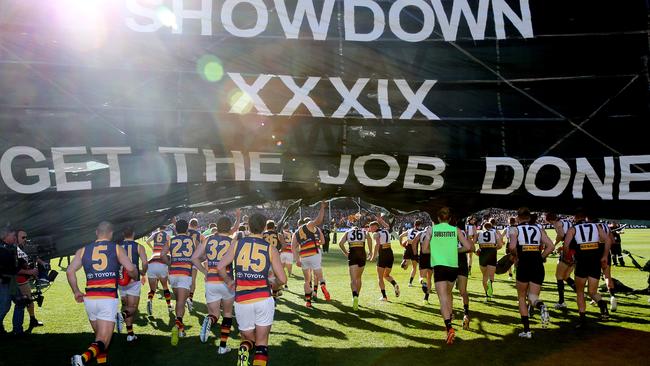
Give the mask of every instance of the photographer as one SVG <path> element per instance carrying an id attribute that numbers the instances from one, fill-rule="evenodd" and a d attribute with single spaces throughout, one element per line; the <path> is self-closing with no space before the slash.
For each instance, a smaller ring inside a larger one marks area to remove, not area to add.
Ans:
<path id="1" fill-rule="evenodd" d="M 35 306 L 33 301 L 31 301 L 32 289 L 30 284 L 31 276 L 25 275 L 17 275 L 16 280 L 20 294 L 23 296 L 25 302 L 28 302 L 27 309 L 30 316 L 29 328 L 25 331 L 30 334 L 34 327 L 43 326 L 43 323 L 37 320 L 35 316 Z M 27 235 L 26 231 L 22 229 L 18 229 L 16 232 L 17 234 L 19 266 L 24 269 L 37 268 L 37 263 L 42 265 L 47 264 L 37 257 L 34 264 L 30 265 L 28 257 L 24 250 L 24 246 L 27 242 Z M 19 311 L 17 306 L 14 309 L 14 317 L 24 318 L 24 314 L 20 315 L 16 315 L 15 312 Z"/>
<path id="2" fill-rule="evenodd" d="M 15 278 L 16 275 L 23 275 L 34 276 L 38 273 L 36 269 L 22 269 L 19 265 L 18 254 L 16 245 L 16 231 L 10 228 L 5 227 L 0 229 L 0 335 L 6 334 L 3 324 L 4 318 L 10 309 L 12 299 L 15 303 L 16 307 L 13 318 L 13 333 L 18 335 L 23 333 L 23 324 L 25 302 L 21 301 L 22 295 L 18 295 Z"/>

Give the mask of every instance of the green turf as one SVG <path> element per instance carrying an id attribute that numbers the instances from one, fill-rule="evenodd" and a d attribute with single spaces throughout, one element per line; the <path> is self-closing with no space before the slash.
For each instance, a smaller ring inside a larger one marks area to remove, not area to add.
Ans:
<path id="1" fill-rule="evenodd" d="M 402 296 L 398 299 L 388 290 L 390 303 L 379 303 L 375 262 L 366 265 L 359 312 L 353 313 L 346 260 L 335 245 L 324 256 L 324 271 L 333 300 L 328 303 L 317 301 L 312 310 L 304 307 L 301 277 L 292 276 L 289 281 L 290 290 L 280 299 L 270 340 L 270 363 L 277 365 L 368 365 L 491 364 L 609 364 L 621 362 L 628 364 L 646 364 L 650 353 L 646 344 L 650 333 L 650 306 L 646 297 L 619 296 L 619 308 L 610 321 L 604 323 L 596 322 L 597 308 L 590 305 L 587 312 L 594 326 L 579 334 L 571 326 L 577 317 L 575 294 L 569 289 L 567 293 L 568 311 L 551 310 L 551 327 L 541 330 L 538 316 L 530 323 L 535 337 L 531 340 L 518 339 L 517 334 L 521 329 L 513 282 L 508 281 L 506 276 L 498 276 L 495 285 L 495 302 L 484 304 L 478 268 L 474 268 L 469 284 L 472 317 L 471 330 L 463 331 L 456 320 L 457 342 L 452 347 L 444 344 L 444 325 L 439 314 L 436 294 L 431 294 L 431 305 L 421 305 L 422 291 L 418 286 L 409 289 L 407 272 L 398 267 L 403 251 L 394 243 L 396 254 L 394 274 L 402 289 Z M 93 339 L 83 306 L 75 302 L 62 273 L 46 295 L 45 303 L 36 313 L 46 326 L 37 328 L 31 336 L 15 340 L 1 340 L 0 345 L 0 365 L 66 365 L 70 355 L 81 352 Z M 170 346 L 171 323 L 162 299 L 157 295 L 155 301 L 155 317 L 151 321 L 142 315 L 138 318 L 135 329 L 140 338 L 135 345 L 126 344 L 124 335 L 116 335 L 110 349 L 109 360 L 112 365 L 235 365 L 235 351 L 223 357 L 216 354 L 215 337 L 211 337 L 209 344 L 201 344 L 198 338 L 201 322 L 206 312 L 203 293 L 203 278 L 199 277 L 195 313 L 185 316 L 189 338 L 181 340 L 178 347 Z M 650 259 L 650 230 L 627 230 L 623 237 L 624 248 Z M 614 267 L 613 275 L 632 288 L 645 288 L 648 274 L 632 268 L 628 259 L 626 268 Z M 551 305 L 557 301 L 554 273 L 556 258 L 550 258 L 547 264 L 546 280 L 541 298 Z M 460 298 L 455 296 L 456 319 L 463 318 Z M 239 344 L 236 329 L 229 345 L 234 348 Z M 10 313 L 4 326 L 10 329 Z M 143 300 L 139 310 L 146 311 Z"/>

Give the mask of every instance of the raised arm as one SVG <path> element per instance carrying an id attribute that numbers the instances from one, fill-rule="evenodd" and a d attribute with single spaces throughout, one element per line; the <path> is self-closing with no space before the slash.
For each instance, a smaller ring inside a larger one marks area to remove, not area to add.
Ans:
<path id="1" fill-rule="evenodd" d="M 327 201 L 321 201 L 321 204 L 318 216 L 315 220 L 311 220 L 308 224 L 308 226 L 311 230 L 315 229 L 313 228 L 321 225 L 324 218 L 325 209 L 327 205 Z"/>
<path id="2" fill-rule="evenodd" d="M 232 236 L 238 229 L 240 225 L 241 219 L 241 210 L 242 209 L 238 208 L 236 210 L 236 220 L 234 224 L 231 228 L 229 234 Z"/>

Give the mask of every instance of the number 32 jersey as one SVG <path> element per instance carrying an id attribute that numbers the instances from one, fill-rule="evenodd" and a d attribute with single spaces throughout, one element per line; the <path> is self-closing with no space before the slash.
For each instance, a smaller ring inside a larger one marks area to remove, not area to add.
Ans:
<path id="1" fill-rule="evenodd" d="M 82 265 L 87 278 L 85 298 L 92 298 L 96 299 L 107 298 L 117 298 L 117 293 L 118 273 L 120 265 L 117 256 L 117 245 L 110 241 L 97 241 L 84 247 L 82 258 Z"/>
<path id="2" fill-rule="evenodd" d="M 269 282 L 269 271 L 271 267 L 271 251 L 270 244 L 262 238 L 253 236 L 247 236 L 238 241 L 235 251 L 234 268 L 236 273 L 235 280 L 235 301 L 238 303 L 252 303 L 260 301 L 270 297 L 271 293 Z"/>
<path id="3" fill-rule="evenodd" d="M 205 250 L 207 261 L 207 266 L 208 274 L 206 278 L 207 283 L 219 284 L 224 282 L 223 278 L 218 274 L 217 267 L 223 257 L 230 247 L 232 239 L 228 236 L 218 234 L 214 234 L 206 238 L 206 246 Z M 228 274 L 232 274 L 232 264 L 225 268 Z"/>

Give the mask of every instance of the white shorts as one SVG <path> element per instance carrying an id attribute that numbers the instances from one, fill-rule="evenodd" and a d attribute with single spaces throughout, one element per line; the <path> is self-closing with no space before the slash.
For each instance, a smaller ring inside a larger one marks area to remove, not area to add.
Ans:
<path id="1" fill-rule="evenodd" d="M 181 288 L 189 290 L 191 287 L 192 281 L 192 277 L 190 276 L 185 276 L 173 275 L 169 277 L 169 282 L 171 287 L 174 288 Z"/>
<path id="2" fill-rule="evenodd" d="M 153 262 L 148 265 L 147 273 L 147 277 L 153 279 L 160 279 L 168 277 L 168 267 L 166 264 L 157 262 Z"/>
<path id="3" fill-rule="evenodd" d="M 221 283 L 206 283 L 205 288 L 205 297 L 207 303 L 211 303 L 222 300 L 228 300 L 234 298 L 235 292 L 229 289 L 225 284 Z"/>
<path id="4" fill-rule="evenodd" d="M 280 259 L 281 263 L 286 264 L 293 264 L 294 260 L 294 257 L 292 253 L 291 253 L 284 252 L 280 254 Z"/>
<path id="5" fill-rule="evenodd" d="M 102 320 L 106 321 L 115 322 L 118 309 L 119 299 L 98 299 L 86 298 L 84 300 L 84 304 L 88 317 L 90 321 Z"/>
<path id="6" fill-rule="evenodd" d="M 320 253 L 317 254 L 312 256 L 301 258 L 302 269 L 305 270 L 317 270 L 321 269 L 321 265 L 322 257 Z"/>
<path id="7" fill-rule="evenodd" d="M 121 297 L 130 296 L 140 297 L 141 287 L 142 286 L 141 281 L 137 280 L 136 280 L 126 286 L 119 286 L 119 293 Z"/>
<path id="8" fill-rule="evenodd" d="M 264 300 L 252 303 L 243 304 L 235 302 L 234 306 L 237 323 L 239 330 L 246 331 L 255 329 L 255 326 L 271 326 L 274 318 L 275 304 L 274 299 L 270 297 Z"/>

